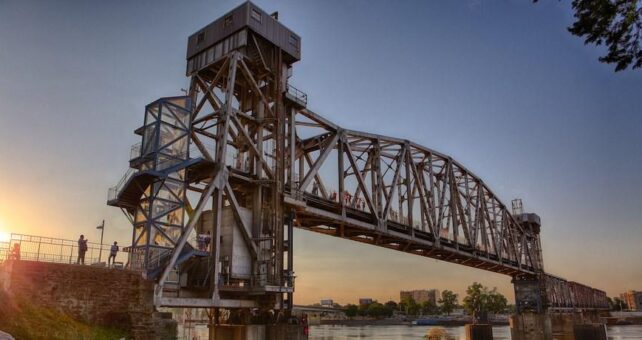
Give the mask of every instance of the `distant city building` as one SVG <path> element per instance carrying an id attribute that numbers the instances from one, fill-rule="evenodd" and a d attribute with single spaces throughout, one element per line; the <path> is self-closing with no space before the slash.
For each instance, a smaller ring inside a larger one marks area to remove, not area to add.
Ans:
<path id="1" fill-rule="evenodd" d="M 624 293 L 620 294 L 620 298 L 627 304 L 629 310 L 636 311 L 642 311 L 642 291 L 637 291 L 631 290 Z"/>
<path id="2" fill-rule="evenodd" d="M 322 299 L 320 302 L 321 306 L 328 307 L 332 307 L 334 304 L 332 299 Z"/>
<path id="3" fill-rule="evenodd" d="M 372 298 L 360 298 L 359 301 L 359 305 L 368 305 L 372 304 L 373 301 Z"/>
<path id="4" fill-rule="evenodd" d="M 435 289 L 428 290 L 418 290 L 404 291 L 400 291 L 400 301 L 403 301 L 404 299 L 411 298 L 417 303 L 430 302 L 436 305 L 438 300 L 438 291 Z"/>

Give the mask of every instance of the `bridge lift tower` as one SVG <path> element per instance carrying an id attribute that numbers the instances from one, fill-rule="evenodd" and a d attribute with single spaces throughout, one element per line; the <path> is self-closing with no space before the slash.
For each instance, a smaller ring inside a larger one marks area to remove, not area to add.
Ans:
<path id="1" fill-rule="evenodd" d="M 240 308 L 286 311 L 291 310 L 294 281 L 292 262 L 292 218 L 283 204 L 283 193 L 290 184 L 286 169 L 286 130 L 292 122 L 291 109 L 305 107 L 307 100 L 305 94 L 294 90 L 288 83 L 293 64 L 300 60 L 301 38 L 277 20 L 278 14 L 268 14 L 250 2 L 246 2 L 190 36 L 187 49 L 187 76 L 191 78 L 188 96 L 162 98 L 146 106 L 144 125 L 135 131 L 143 140 L 132 148 L 131 169 L 116 187 L 110 190 L 108 204 L 122 208 L 133 224 L 132 246 L 127 249 L 130 253 L 130 266 L 157 281 L 156 302 L 159 306 Z M 206 247 L 198 238 L 212 240 Z"/>

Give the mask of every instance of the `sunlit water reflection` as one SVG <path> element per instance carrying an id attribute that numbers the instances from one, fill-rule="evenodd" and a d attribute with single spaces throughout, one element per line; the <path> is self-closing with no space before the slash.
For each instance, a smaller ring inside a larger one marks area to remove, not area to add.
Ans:
<path id="1" fill-rule="evenodd" d="M 323 340 L 364 339 L 373 340 L 378 339 L 383 340 L 420 339 L 434 326 L 352 326 L 330 325 L 323 325 L 310 327 L 310 340 Z M 608 339 L 613 340 L 625 340 L 642 339 L 642 326 L 633 325 L 629 326 L 616 326 L 608 327 Z M 208 339 L 207 327 L 204 325 L 199 325 L 190 329 L 184 329 L 179 326 L 179 339 L 200 340 L 204 340 Z M 501 340 L 510 340 L 510 328 L 507 326 L 493 328 L 494 339 Z M 445 330 L 451 336 L 453 340 L 465 340 L 464 327 L 446 327 Z"/>
<path id="2" fill-rule="evenodd" d="M 314 326 L 310 328 L 310 340 L 374 339 L 388 340 L 413 339 L 421 339 L 433 326 L 357 326 L 324 325 L 320 326 Z M 608 339 L 616 340 L 631 339 L 642 339 L 642 326 L 614 326 L 608 328 Z M 510 329 L 507 325 L 500 327 L 493 327 L 493 333 L 494 339 L 503 340 L 511 339 L 510 334 Z M 465 340 L 464 327 L 445 327 L 446 332 L 454 339 L 461 340 Z"/>

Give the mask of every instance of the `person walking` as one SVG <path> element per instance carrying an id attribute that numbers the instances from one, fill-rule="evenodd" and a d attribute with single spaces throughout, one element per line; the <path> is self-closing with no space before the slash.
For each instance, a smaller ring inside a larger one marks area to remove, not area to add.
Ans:
<path id="1" fill-rule="evenodd" d="M 114 266 L 113 265 L 115 261 L 115 258 L 119 250 L 119 248 L 116 241 L 114 241 L 114 242 L 110 249 L 110 254 L 108 258 L 108 267 Z"/>
<path id="2" fill-rule="evenodd" d="M 77 264 L 85 264 L 84 262 L 85 258 L 85 254 L 88 248 L 87 243 L 88 240 L 84 238 L 84 235 L 80 235 L 80 237 L 78 241 L 78 253 Z"/>

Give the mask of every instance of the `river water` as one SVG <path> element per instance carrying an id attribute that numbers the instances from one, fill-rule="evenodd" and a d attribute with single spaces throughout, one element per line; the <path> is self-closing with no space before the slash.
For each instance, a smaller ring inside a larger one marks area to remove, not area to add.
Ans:
<path id="1" fill-rule="evenodd" d="M 422 339 L 433 326 L 353 326 L 331 325 L 323 325 L 319 326 L 311 326 L 309 340 L 352 340 L 356 339 L 383 340 Z M 608 327 L 608 339 L 613 340 L 631 340 L 633 339 L 642 340 L 642 326 L 636 325 L 630 325 L 626 326 L 616 326 Z M 184 329 L 179 326 L 179 339 L 194 340 L 203 340 L 208 339 L 208 333 L 206 325 L 198 325 L 192 329 Z M 510 340 L 510 330 L 508 326 L 493 327 L 494 340 Z M 443 327 L 453 340 L 465 340 L 464 327 Z"/>
<path id="2" fill-rule="evenodd" d="M 350 326 L 330 325 L 310 326 L 310 340 L 329 340 L 358 339 L 381 340 L 421 339 L 433 326 Z M 637 339 L 642 339 L 642 326 L 634 325 L 618 326 L 607 327 L 608 339 L 612 340 Z M 493 327 L 493 337 L 497 340 L 510 340 L 510 328 L 506 326 Z M 452 339 L 465 340 L 464 327 L 443 327 Z"/>

